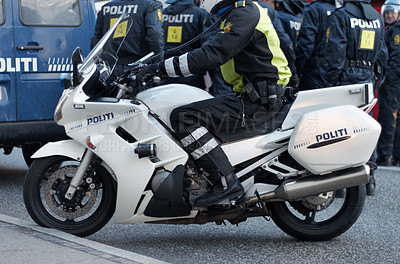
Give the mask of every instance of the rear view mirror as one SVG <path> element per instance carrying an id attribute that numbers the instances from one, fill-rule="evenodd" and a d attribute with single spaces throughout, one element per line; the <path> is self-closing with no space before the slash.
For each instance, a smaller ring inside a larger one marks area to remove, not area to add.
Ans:
<path id="1" fill-rule="evenodd" d="M 82 63 L 83 61 L 82 52 L 80 48 L 78 47 L 73 51 L 72 55 L 73 69 L 73 85 L 75 86 L 79 85 L 80 81 L 81 78 L 80 78 L 78 70 L 78 65 Z"/>
<path id="2" fill-rule="evenodd" d="M 82 52 L 80 48 L 78 47 L 73 51 L 72 56 L 72 61 L 75 66 L 75 64 L 77 65 L 82 63 L 83 61 Z"/>

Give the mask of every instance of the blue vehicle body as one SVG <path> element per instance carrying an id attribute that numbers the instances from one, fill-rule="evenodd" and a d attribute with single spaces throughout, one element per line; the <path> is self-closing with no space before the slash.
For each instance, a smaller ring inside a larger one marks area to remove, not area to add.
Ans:
<path id="1" fill-rule="evenodd" d="M 72 72 L 71 54 L 76 47 L 80 47 L 85 55 L 90 51 L 90 39 L 94 32 L 96 14 L 93 0 L 0 0 L 0 37 L 2 44 L 0 50 L 0 148 L 4 147 L 5 153 L 9 153 L 14 146 L 28 148 L 35 144 L 36 148 L 46 142 L 66 137 L 63 128 L 56 125 L 53 119 L 53 112 L 62 92 L 60 81 L 60 74 Z"/>

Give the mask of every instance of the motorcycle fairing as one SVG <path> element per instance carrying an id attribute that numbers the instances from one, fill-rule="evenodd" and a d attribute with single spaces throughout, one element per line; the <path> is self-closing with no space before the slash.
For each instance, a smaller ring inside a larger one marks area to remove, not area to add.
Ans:
<path id="1" fill-rule="evenodd" d="M 157 114 L 161 119 L 166 124 L 171 128 L 170 120 L 169 117 L 173 109 L 177 107 L 199 101 L 214 98 L 210 94 L 203 90 L 192 86 L 181 84 L 169 84 L 145 90 L 137 94 L 136 99 L 141 101 L 148 106 L 151 111 Z"/>
<path id="2" fill-rule="evenodd" d="M 147 206 L 144 212 L 144 215 L 154 217 L 171 217 L 186 216 L 190 214 L 190 210 L 189 206 L 183 199 L 183 189 L 184 165 L 178 165 L 165 179 L 158 188 L 155 192 L 153 196 Z"/>

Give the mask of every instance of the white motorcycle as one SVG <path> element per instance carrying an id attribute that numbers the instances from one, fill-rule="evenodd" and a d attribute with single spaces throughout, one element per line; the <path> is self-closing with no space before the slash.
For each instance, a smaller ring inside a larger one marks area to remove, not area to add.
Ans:
<path id="1" fill-rule="evenodd" d="M 354 224 L 362 211 L 365 199 L 365 184 L 369 181 L 370 169 L 366 164 L 372 154 L 380 133 L 380 126 L 368 113 L 376 102 L 371 84 L 359 84 L 299 92 L 294 102 L 285 105 L 277 115 L 266 123 L 267 133 L 255 136 L 214 135 L 219 139 L 245 190 L 245 194 L 237 200 L 225 200 L 214 206 L 195 207 L 193 202 L 210 188 L 207 172 L 197 166 L 194 161 L 184 150 L 172 131 L 168 116 L 175 107 L 213 97 L 202 89 L 180 84 L 164 85 L 142 91 L 130 99 L 135 82 L 135 73 L 141 64 L 140 60 L 111 86 L 119 88 L 116 97 L 90 97 L 84 92 L 102 86 L 102 74 L 108 70 L 101 56 L 104 46 L 112 37 L 114 31 L 124 18 L 121 16 L 84 61 L 78 48 L 73 54 L 74 69 L 72 85 L 65 89 L 55 111 L 55 121 L 65 128 L 67 135 L 72 139 L 46 144 L 31 157 L 35 159 L 26 175 L 23 194 L 26 207 L 33 220 L 39 225 L 54 228 L 80 236 L 87 236 L 99 230 L 114 216 L 115 222 L 129 224 L 144 222 L 170 224 L 202 224 L 210 222 L 221 224 L 227 221 L 236 225 L 250 217 L 270 218 L 286 233 L 300 240 L 327 240 L 342 234 Z M 335 197 L 335 190 L 345 189 L 345 198 Z"/>

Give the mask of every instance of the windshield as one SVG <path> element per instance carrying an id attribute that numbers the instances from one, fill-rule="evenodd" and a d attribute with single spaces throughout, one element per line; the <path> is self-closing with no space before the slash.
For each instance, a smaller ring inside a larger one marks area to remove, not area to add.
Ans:
<path id="1" fill-rule="evenodd" d="M 21 21 L 24 25 L 35 26 L 64 26 L 71 27 L 69 26 L 77 27 L 81 25 L 82 21 L 82 16 L 80 4 L 81 1 L 75 0 L 62 0 L 64 1 L 56 0 L 20 0 L 20 17 Z"/>
<path id="2" fill-rule="evenodd" d="M 124 20 L 125 20 L 131 17 L 127 14 L 122 14 L 115 22 L 112 26 L 95 46 L 84 60 L 78 69 L 81 74 L 83 73 L 94 64 L 97 60 L 102 54 L 105 46 L 108 42 L 120 23 Z M 108 60 L 111 56 L 115 61 L 114 65 L 118 59 L 117 57 L 117 53 L 115 54 L 107 54 Z M 121 41 L 121 46 L 123 42 L 124 41 Z"/>

